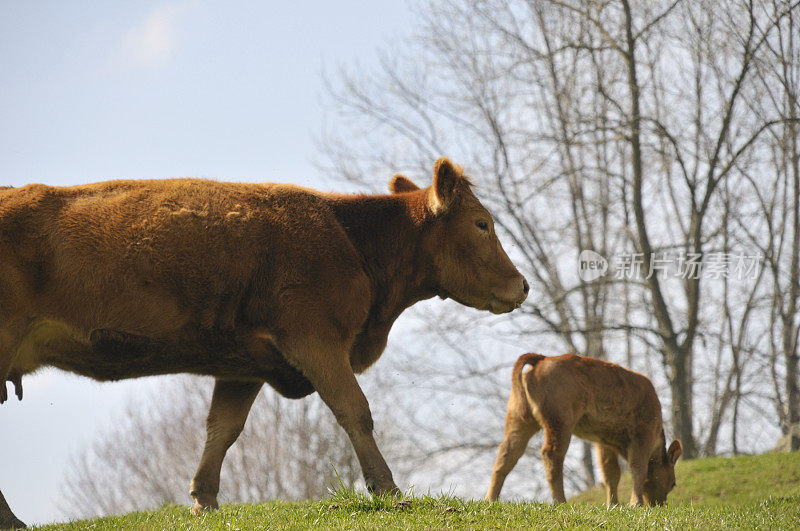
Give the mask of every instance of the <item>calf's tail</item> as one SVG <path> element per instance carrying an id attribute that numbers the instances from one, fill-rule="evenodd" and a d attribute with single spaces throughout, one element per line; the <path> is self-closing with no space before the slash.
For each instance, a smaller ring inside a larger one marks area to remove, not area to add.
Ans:
<path id="1" fill-rule="evenodd" d="M 517 396 L 518 413 L 524 420 L 529 421 L 533 419 L 526 393 L 523 386 L 522 377 L 523 370 L 526 365 L 530 365 L 533 370 L 538 362 L 545 358 L 545 356 L 533 353 L 528 353 L 520 356 L 513 367 L 512 378 L 512 394 Z"/>

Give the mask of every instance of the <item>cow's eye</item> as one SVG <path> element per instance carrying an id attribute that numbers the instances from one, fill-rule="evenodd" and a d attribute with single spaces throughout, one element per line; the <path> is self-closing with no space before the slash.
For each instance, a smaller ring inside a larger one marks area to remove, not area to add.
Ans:
<path id="1" fill-rule="evenodd" d="M 485 221 L 481 220 L 476 222 L 476 226 L 480 229 L 486 231 L 488 230 L 488 223 Z"/>

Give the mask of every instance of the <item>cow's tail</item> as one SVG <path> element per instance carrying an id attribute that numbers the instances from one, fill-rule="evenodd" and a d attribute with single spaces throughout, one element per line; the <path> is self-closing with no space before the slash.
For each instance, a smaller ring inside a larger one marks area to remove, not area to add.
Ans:
<path id="1" fill-rule="evenodd" d="M 523 371 L 526 365 L 529 365 L 532 369 L 545 357 L 539 354 L 531 353 L 520 355 L 513 368 L 512 377 L 512 394 L 517 397 L 518 414 L 526 421 L 532 420 L 533 418 L 526 392 L 523 385 Z"/>

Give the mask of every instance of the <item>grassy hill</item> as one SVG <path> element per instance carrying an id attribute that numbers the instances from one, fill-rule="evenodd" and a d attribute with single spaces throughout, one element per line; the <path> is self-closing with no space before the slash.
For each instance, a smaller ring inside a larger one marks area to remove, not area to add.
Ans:
<path id="1" fill-rule="evenodd" d="M 676 487 L 670 494 L 668 500 L 669 505 L 679 505 L 710 506 L 759 503 L 769 498 L 776 499 L 800 499 L 800 452 L 790 453 L 770 453 L 757 456 L 743 456 L 731 458 L 716 457 L 679 462 L 676 467 Z M 605 503 L 605 492 L 601 485 L 576 496 L 573 501 L 583 503 Z M 626 475 L 621 479 L 619 493 L 620 501 L 627 500 L 631 490 L 630 476 Z"/>
<path id="2" fill-rule="evenodd" d="M 359 493 L 340 491 L 323 500 L 307 503 L 274 502 L 252 505 L 231 505 L 199 518 L 192 518 L 185 506 L 168 506 L 159 510 L 42 527 L 49 530 L 83 529 L 337 529 L 545 529 L 598 528 L 718 529 L 723 528 L 800 529 L 800 453 L 730 458 L 712 458 L 678 463 L 677 484 L 667 507 L 633 509 L 625 507 L 608 510 L 603 506 L 604 492 L 598 488 L 584 493 L 563 506 L 528 503 L 488 503 L 480 501 L 467 501 L 447 496 L 435 497 L 424 496 L 400 501 L 394 498 L 373 498 Z M 619 497 L 626 500 L 630 492 L 630 478 L 623 478 Z"/>

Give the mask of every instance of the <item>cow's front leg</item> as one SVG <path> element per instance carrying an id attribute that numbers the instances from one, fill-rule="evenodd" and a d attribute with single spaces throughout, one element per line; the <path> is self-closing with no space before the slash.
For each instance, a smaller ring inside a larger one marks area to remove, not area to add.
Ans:
<path id="1" fill-rule="evenodd" d="M 250 409 L 262 385 L 256 382 L 216 380 L 207 422 L 207 437 L 202 457 L 197 471 L 191 483 L 190 493 L 195 502 L 191 512 L 197 516 L 204 510 L 218 508 L 217 497 L 219 488 L 220 472 L 226 452 L 239 436 L 244 426 Z"/>
<path id="2" fill-rule="evenodd" d="M 374 494 L 396 493 L 400 492 L 393 480 L 391 472 L 375 442 L 373 434 L 373 422 L 368 402 L 359 385 L 350 364 L 345 360 L 331 359 L 327 365 L 319 370 L 309 370 L 307 375 L 322 399 L 333 412 L 337 421 L 347 433 L 359 461 L 368 490 Z"/>

